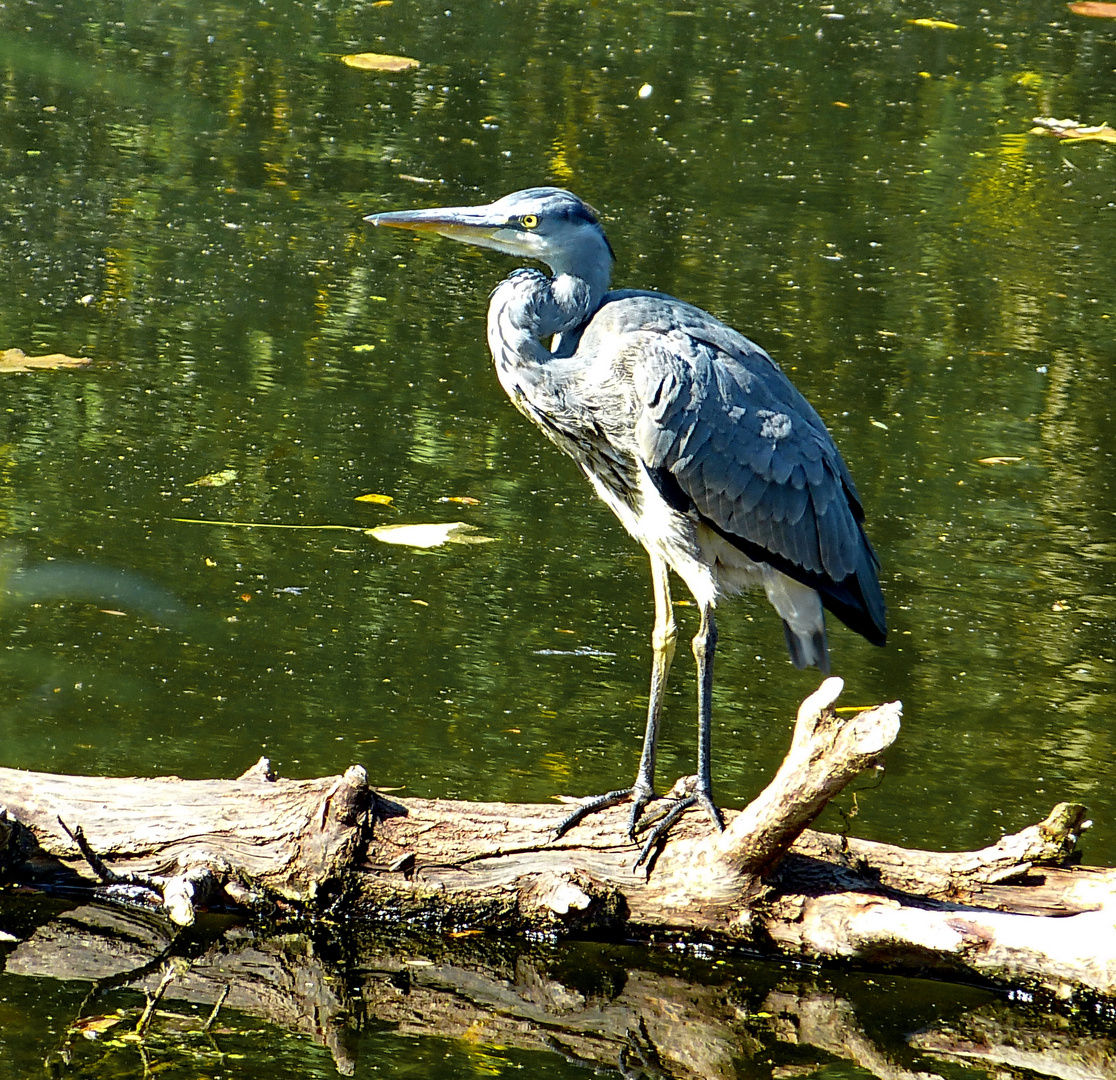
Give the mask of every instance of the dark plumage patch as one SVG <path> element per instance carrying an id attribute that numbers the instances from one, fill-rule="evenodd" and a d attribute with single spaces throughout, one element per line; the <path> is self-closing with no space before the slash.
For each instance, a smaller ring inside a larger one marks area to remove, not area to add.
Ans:
<path id="1" fill-rule="evenodd" d="M 655 487 L 673 510 L 703 523 L 754 562 L 768 565 L 819 593 L 824 607 L 851 629 L 863 636 L 873 644 L 882 646 L 886 641 L 886 629 L 881 629 L 869 611 L 870 605 L 864 594 L 858 572 L 854 572 L 839 581 L 832 580 L 828 575 L 811 571 L 762 545 L 730 531 L 700 511 L 669 468 L 661 467 L 648 470 Z M 864 537 L 865 559 L 874 559 L 874 554 Z"/>

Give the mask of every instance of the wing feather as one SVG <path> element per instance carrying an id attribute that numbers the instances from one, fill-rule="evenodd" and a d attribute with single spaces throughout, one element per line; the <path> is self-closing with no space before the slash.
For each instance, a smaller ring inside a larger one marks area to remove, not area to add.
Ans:
<path id="1" fill-rule="evenodd" d="M 847 467 L 819 416 L 762 349 L 701 311 L 674 300 L 670 305 L 640 303 L 644 294 L 609 294 L 654 311 L 646 318 L 633 311 L 637 342 L 630 343 L 638 451 L 649 471 L 671 485 L 672 496 L 754 559 L 765 561 L 819 592 L 828 609 L 871 640 L 882 642 L 886 632 L 883 600 L 878 581 L 878 561 L 862 528 L 863 510 Z"/>

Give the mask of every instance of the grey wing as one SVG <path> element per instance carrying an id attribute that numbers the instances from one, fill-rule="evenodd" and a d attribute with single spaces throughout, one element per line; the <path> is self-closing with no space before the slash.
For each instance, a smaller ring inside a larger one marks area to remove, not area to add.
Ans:
<path id="1" fill-rule="evenodd" d="M 682 512 L 696 514 L 753 560 L 767 563 L 819 592 L 825 606 L 846 624 L 879 645 L 886 636 L 884 604 L 878 581 L 878 560 L 864 532 L 862 506 L 843 459 L 819 416 L 761 348 L 692 308 L 712 326 L 680 326 L 661 332 L 644 332 L 632 372 L 637 411 L 636 440 L 643 460 L 664 497 Z"/>

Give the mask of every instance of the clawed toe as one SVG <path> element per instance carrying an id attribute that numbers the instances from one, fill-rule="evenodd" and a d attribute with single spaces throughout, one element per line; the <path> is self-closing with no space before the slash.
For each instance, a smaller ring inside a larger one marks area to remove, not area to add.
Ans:
<path id="1" fill-rule="evenodd" d="M 706 812 L 709 817 L 711 822 L 718 832 L 723 832 L 725 828 L 723 817 L 719 809 L 713 802 L 710 796 L 704 793 L 698 793 L 697 800 Z"/>
<path id="2" fill-rule="evenodd" d="M 618 804 L 633 796 L 634 788 L 627 788 L 614 790 L 586 800 L 579 805 L 559 823 L 552 838 L 552 842 L 560 839 L 563 835 L 589 815 L 598 811 Z"/>
<path id="3" fill-rule="evenodd" d="M 583 801 L 559 823 L 551 840 L 558 840 L 590 814 L 616 805 L 630 799 L 632 803 L 627 832 L 633 842 L 642 843 L 639 855 L 633 866 L 633 872 L 648 863 L 653 853 L 682 815 L 693 806 L 700 806 L 706 812 L 718 832 L 724 829 L 722 816 L 708 792 L 699 790 L 698 778 L 693 776 L 680 779 L 666 796 L 658 798 L 650 791 L 637 786 L 612 791 Z"/>
<path id="4" fill-rule="evenodd" d="M 633 829 L 633 840 L 637 834 L 646 833 L 639 855 L 633 866 L 634 872 L 647 863 L 655 849 L 686 811 L 695 806 L 701 806 L 706 812 L 717 831 L 725 830 L 722 815 L 707 792 L 696 790 L 697 777 L 687 777 L 679 780 L 669 794 L 662 799 L 649 814 L 645 815 L 637 828 Z"/>
<path id="5" fill-rule="evenodd" d="M 672 827 L 687 810 L 698 802 L 697 795 L 691 795 L 669 804 L 664 798 L 665 810 L 650 821 L 646 822 L 647 836 L 632 869 L 634 873 L 641 867 L 649 862 L 650 856 Z"/>

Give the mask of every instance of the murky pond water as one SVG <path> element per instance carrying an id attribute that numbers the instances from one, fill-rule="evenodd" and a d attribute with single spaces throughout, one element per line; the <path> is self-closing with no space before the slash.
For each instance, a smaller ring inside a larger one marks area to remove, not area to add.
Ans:
<path id="1" fill-rule="evenodd" d="M 286 776 L 326 774 L 361 761 L 375 782 L 417 795 L 522 800 L 605 790 L 631 778 L 642 732 L 652 611 L 646 559 L 568 463 L 507 404 L 483 344 L 487 292 L 515 263 L 495 255 L 368 229 L 361 216 L 385 209 L 482 201 L 541 181 L 571 187 L 598 207 L 617 254 L 616 284 L 664 290 L 703 306 L 766 346 L 825 417 L 857 480 L 883 567 L 892 638 L 884 651 L 835 626 L 830 645 L 848 705 L 902 698 L 905 724 L 881 785 L 856 793 L 858 834 L 924 847 L 977 847 L 1073 798 L 1087 803 L 1097 823 L 1084 848 L 1089 862 L 1116 862 L 1116 797 L 1111 790 L 1116 496 L 1113 487 L 1116 284 L 1116 151 L 1101 142 L 1070 146 L 1027 134 L 1035 114 L 1099 123 L 1116 115 L 1116 24 L 1030 3 L 988 9 L 961 1 L 932 13 L 955 26 L 918 26 L 892 5 L 685 6 L 462 3 L 9 3 L 0 7 L 0 348 L 90 357 L 87 368 L 0 375 L 0 764 L 53 771 L 234 776 L 264 752 Z M 714 780 L 726 806 L 745 802 L 782 758 L 795 706 L 817 683 L 788 664 L 775 615 L 748 597 L 723 610 L 714 721 Z M 693 771 L 692 668 L 681 649 L 668 698 L 660 777 Z M 422 550 L 383 544 L 359 530 L 383 524 L 461 520 L 493 542 Z M 340 56 L 361 51 L 408 54 L 421 65 L 398 75 L 353 70 Z"/>

